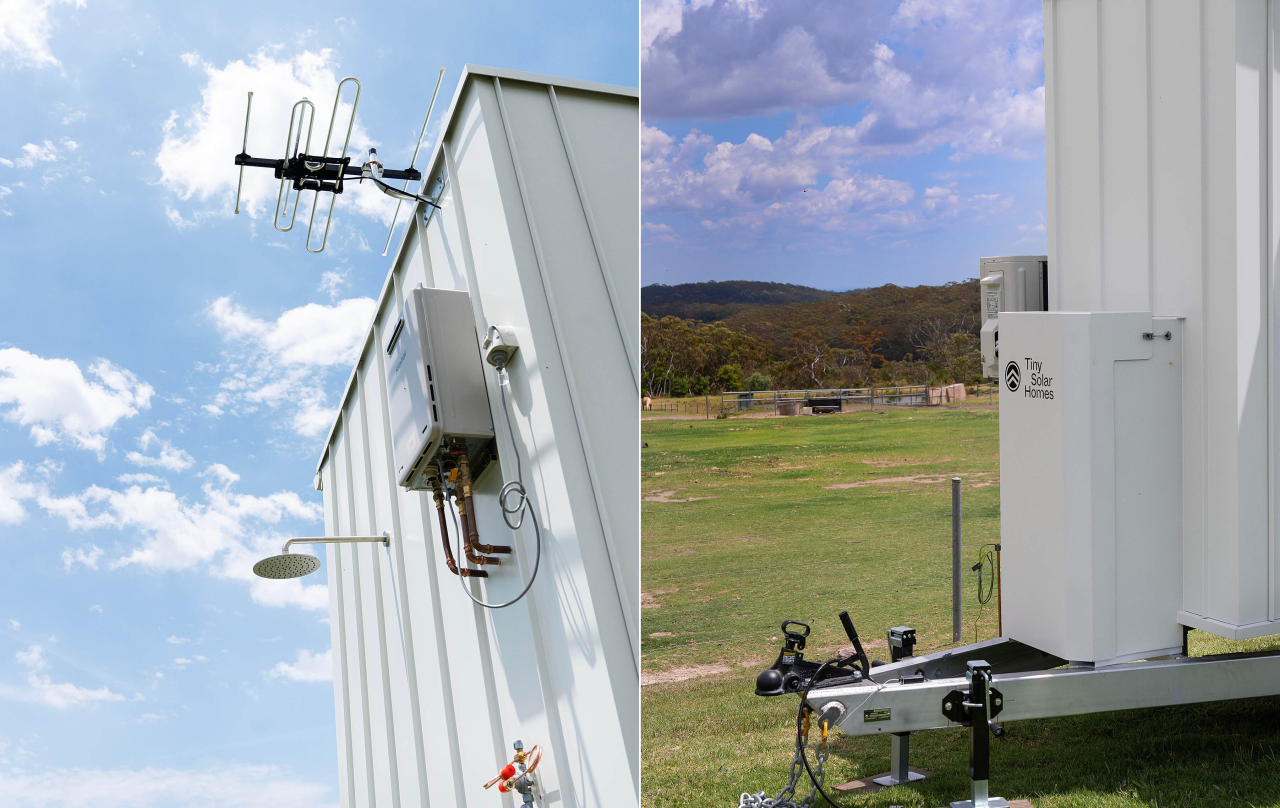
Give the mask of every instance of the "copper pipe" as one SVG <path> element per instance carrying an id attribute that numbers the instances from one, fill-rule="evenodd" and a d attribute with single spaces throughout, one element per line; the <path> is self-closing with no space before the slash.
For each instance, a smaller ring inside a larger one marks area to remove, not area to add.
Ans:
<path id="1" fill-rule="evenodd" d="M 514 551 L 511 546 L 481 544 L 474 520 L 469 523 L 470 531 L 467 536 L 468 544 L 478 552 L 489 554 L 510 554 Z M 470 512 L 475 512 L 472 496 L 472 482 L 468 459 L 464 453 L 457 459 L 462 488 L 463 498 Z"/>
<path id="2" fill-rule="evenodd" d="M 453 573 L 465 577 L 488 577 L 487 571 L 465 568 L 459 569 L 451 549 L 444 509 L 444 499 L 441 485 L 438 478 L 431 478 L 431 483 L 438 516 L 447 568 Z"/>
<path id="3" fill-rule="evenodd" d="M 478 565 L 501 565 L 500 559 L 480 554 L 469 540 L 463 542 L 462 548 L 467 559 L 472 563 Z M 457 499 L 456 503 L 463 537 L 467 537 L 471 528 L 471 522 L 467 507 L 466 499 Z"/>

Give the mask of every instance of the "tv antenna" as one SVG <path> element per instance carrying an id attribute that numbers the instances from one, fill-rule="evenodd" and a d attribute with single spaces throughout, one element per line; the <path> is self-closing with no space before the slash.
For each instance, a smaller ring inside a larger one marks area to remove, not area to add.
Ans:
<path id="1" fill-rule="evenodd" d="M 252 157 L 246 152 L 253 93 L 248 94 L 242 152 L 235 156 L 235 164 L 240 167 L 234 214 L 238 214 L 245 166 L 272 169 L 280 184 L 273 224 L 277 231 L 289 232 L 295 224 L 302 193 L 308 190 L 314 192 L 305 247 L 312 253 L 321 253 L 325 248 L 337 195 L 343 193 L 346 177 L 358 177 L 361 183 L 367 178 L 382 192 L 398 200 L 396 210 L 382 255 L 386 255 L 403 201 L 420 202 L 439 207 L 434 200 L 408 191 L 409 181 L 421 181 L 423 175 L 414 167 L 445 70 L 441 67 L 409 168 L 403 170 L 385 169 L 377 159 L 376 149 L 370 148 L 364 162 L 358 167 L 351 165 L 352 158 L 347 154 L 362 87 L 355 77 L 345 77 L 339 82 L 323 149 L 317 154 L 310 154 L 315 113 L 315 106 L 306 96 L 293 105 L 285 145 L 285 157 L 278 159 Z M 337 115 L 344 87 L 349 82 L 356 86 L 342 148 L 335 156 L 330 155 Z M 312 235 L 321 192 L 332 194 L 321 243 L 317 249 L 312 248 Z M 401 189 L 389 185 L 386 180 L 404 180 Z"/>

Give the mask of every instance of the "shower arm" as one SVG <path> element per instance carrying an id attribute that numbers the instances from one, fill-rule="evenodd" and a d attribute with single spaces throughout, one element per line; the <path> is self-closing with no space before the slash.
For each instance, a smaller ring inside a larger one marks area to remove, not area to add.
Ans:
<path id="1" fill-rule="evenodd" d="M 389 547 L 390 538 L 389 533 L 385 532 L 380 536 L 340 537 L 302 537 L 289 539 L 284 546 L 281 554 L 287 554 L 291 545 L 298 543 L 316 544 L 359 543 L 365 542 L 370 543 L 377 542 Z"/>

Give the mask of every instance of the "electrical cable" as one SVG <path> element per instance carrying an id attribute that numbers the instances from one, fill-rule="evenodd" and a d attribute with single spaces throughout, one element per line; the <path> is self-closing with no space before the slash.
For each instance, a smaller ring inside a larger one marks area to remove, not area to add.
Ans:
<path id="1" fill-rule="evenodd" d="M 983 608 L 992 598 L 996 582 L 994 574 L 990 575 L 985 597 L 983 593 L 983 570 L 995 567 L 994 554 L 995 543 L 986 543 L 979 548 L 978 562 L 971 567 L 971 571 L 977 572 L 977 597 L 978 609 L 974 624 L 974 643 L 978 642 L 978 630 Z"/>
<path id="2" fill-rule="evenodd" d="M 846 808 L 832 799 L 818 781 L 810 766 L 805 749 L 801 742 L 803 713 L 806 707 L 816 714 L 819 712 L 808 702 L 808 697 L 813 688 L 814 683 L 825 668 L 829 665 L 840 660 L 839 656 L 822 663 L 810 679 L 810 686 L 801 694 L 797 717 L 797 744 L 804 767 L 818 793 L 834 808 Z M 859 704 L 858 710 L 885 687 L 885 683 L 880 683 L 878 687 Z"/>
<path id="3" fill-rule="evenodd" d="M 542 544 L 540 528 L 535 510 L 522 483 L 522 468 L 507 407 L 505 389 L 507 381 L 504 367 L 498 367 L 500 377 L 499 390 L 502 402 L 502 408 L 513 450 L 516 466 L 516 479 L 505 483 L 498 498 L 504 521 L 511 530 L 515 531 L 521 527 L 527 515 L 532 522 L 535 534 L 536 548 L 535 562 L 528 581 L 518 595 L 504 603 L 492 604 L 476 598 L 469 590 L 462 576 L 458 576 L 462 590 L 477 605 L 490 609 L 505 608 L 521 600 L 533 585 L 540 567 Z M 455 495 L 450 487 L 446 492 L 451 516 L 455 527 L 455 541 L 457 556 L 462 559 L 461 533 L 453 503 Z M 508 501 L 512 494 L 518 494 L 519 499 L 513 508 Z M 516 513 L 521 515 L 514 525 L 511 520 Z"/>

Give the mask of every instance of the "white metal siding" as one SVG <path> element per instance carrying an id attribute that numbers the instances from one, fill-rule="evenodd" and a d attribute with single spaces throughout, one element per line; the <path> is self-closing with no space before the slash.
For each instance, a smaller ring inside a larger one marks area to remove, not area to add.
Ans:
<path id="1" fill-rule="evenodd" d="M 328 532 L 335 535 L 392 533 L 391 557 L 381 545 L 342 545 L 328 549 L 341 790 L 344 806 L 517 805 L 513 798 L 480 788 L 510 757 L 514 739 L 546 750 L 539 770 L 545 806 L 638 805 L 639 755 L 638 592 L 639 570 L 638 453 L 638 107 L 636 91 L 468 66 L 453 101 L 443 137 L 425 171 L 427 191 L 441 188 L 440 207 L 424 219 L 420 208 L 406 231 L 320 465 Z M 508 609 L 490 611 L 472 605 L 444 564 L 434 504 L 429 493 L 404 491 L 394 484 L 382 351 L 385 328 L 393 326 L 406 290 L 420 285 L 467 290 L 479 335 L 491 324 L 512 325 L 520 338 L 504 417 L 493 372 L 485 371 L 500 457 L 474 483 L 477 525 L 484 540 L 515 545 L 517 554 L 486 582 L 468 580 L 473 592 L 495 602 L 516 595 L 529 574 L 536 546 L 528 525 L 515 535 L 503 525 L 496 497 L 505 479 L 514 479 L 517 454 L 543 530 L 542 567 L 530 595 Z"/>
<path id="2" fill-rule="evenodd" d="M 1276 10 L 1273 0 L 1045 0 L 1046 101 L 1049 243 L 1054 309 L 1072 311 L 1147 310 L 1186 318 L 1183 375 L 1183 622 L 1230 636 L 1261 635 L 1280 630 L 1275 587 L 1280 574 L 1273 518 L 1276 478 L 1273 328 L 1276 229 L 1272 178 L 1276 148 L 1274 114 Z"/>

